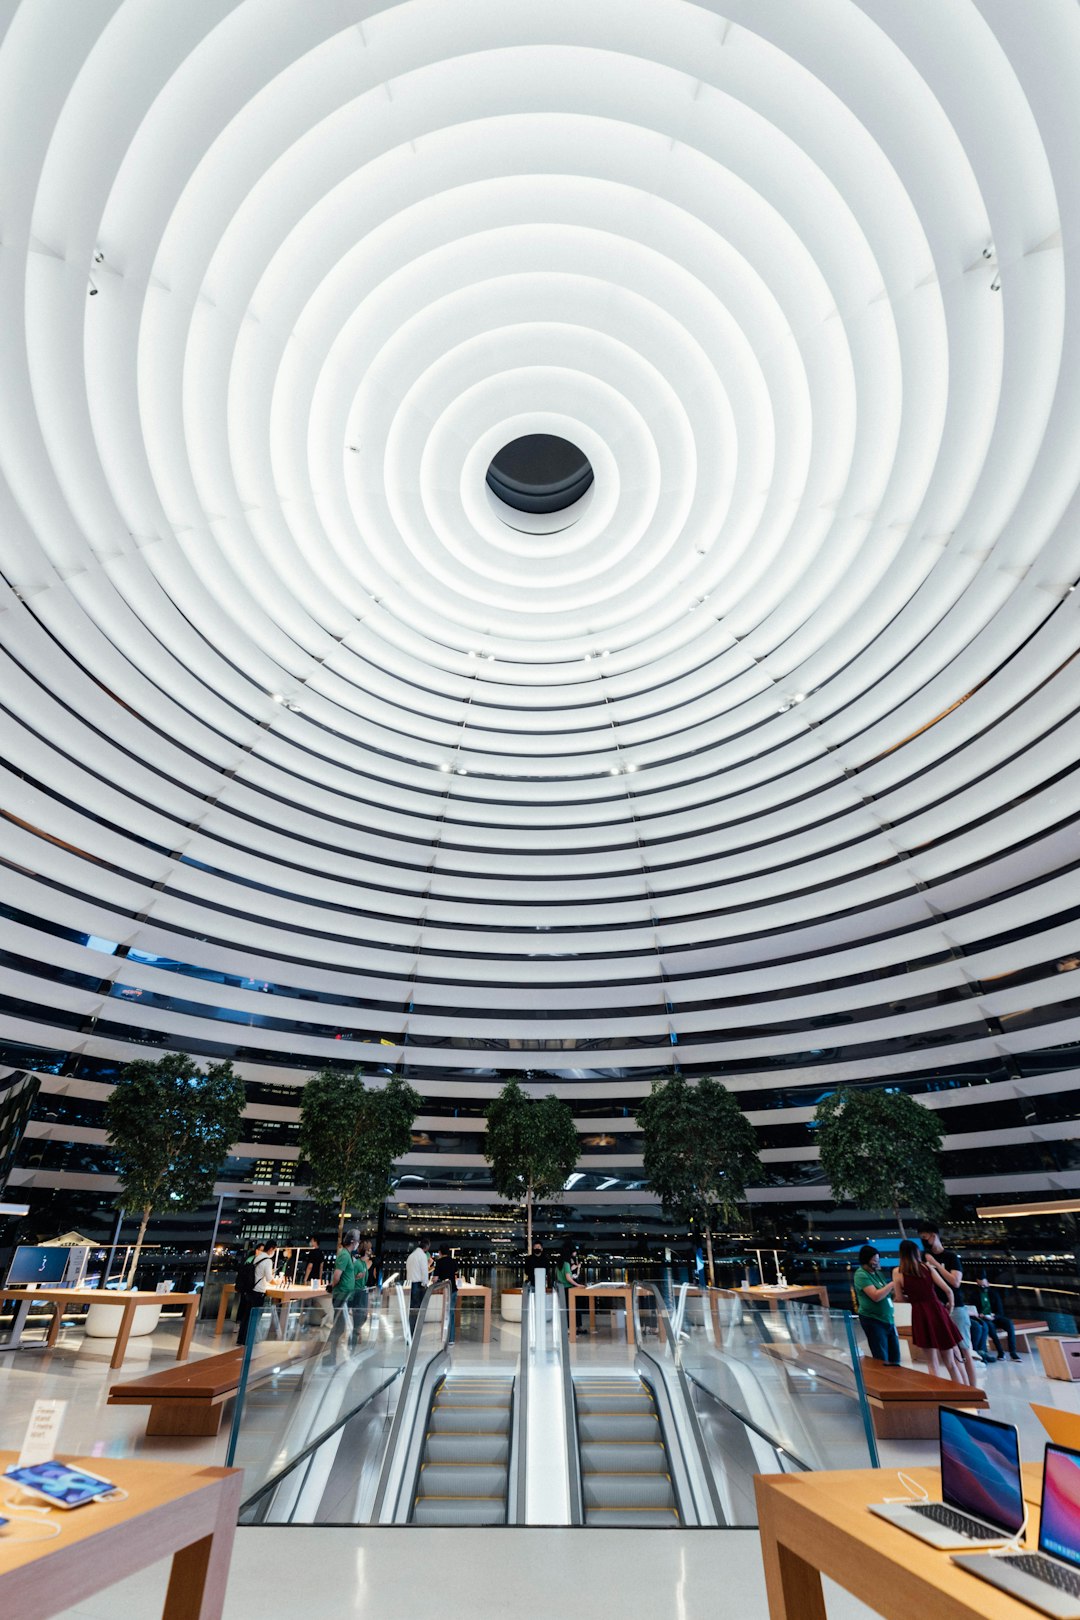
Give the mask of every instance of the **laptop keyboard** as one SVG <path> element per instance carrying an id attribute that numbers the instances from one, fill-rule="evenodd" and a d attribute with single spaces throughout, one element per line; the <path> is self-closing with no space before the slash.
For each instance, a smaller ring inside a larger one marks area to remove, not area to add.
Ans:
<path id="1" fill-rule="evenodd" d="M 1058 1562 L 1039 1554 L 1012 1555 L 1004 1560 L 1009 1565 L 1035 1577 L 1056 1589 L 1075 1597 L 1080 1597 L 1080 1575 Z"/>
<path id="2" fill-rule="evenodd" d="M 954 1533 L 962 1534 L 974 1540 L 994 1541 L 1002 1539 L 1003 1532 L 997 1531 L 962 1512 L 953 1509 L 942 1503 L 914 1504 L 911 1510 Z"/>

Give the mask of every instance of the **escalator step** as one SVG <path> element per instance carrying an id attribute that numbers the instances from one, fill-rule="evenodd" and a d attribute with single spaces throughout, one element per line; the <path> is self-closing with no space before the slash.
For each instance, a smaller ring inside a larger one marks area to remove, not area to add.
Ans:
<path id="1" fill-rule="evenodd" d="M 500 1525 L 506 1523 L 506 1503 L 502 1498 L 483 1500 L 452 1500 L 444 1501 L 429 1498 L 418 1500 L 413 1507 L 412 1522 L 419 1525 L 437 1526 Z"/>
<path id="2" fill-rule="evenodd" d="M 506 1466 L 509 1460 L 509 1438 L 498 1435 L 483 1435 L 442 1434 L 428 1432 L 423 1460 L 434 1463 L 451 1462 L 485 1463 Z"/>
<path id="3" fill-rule="evenodd" d="M 634 1440 L 585 1441 L 580 1447 L 580 1459 L 583 1472 L 596 1473 L 667 1473 L 667 1455 L 664 1447 L 659 1441 L 645 1442 Z"/>
<path id="4" fill-rule="evenodd" d="M 680 1520 L 674 1508 L 650 1511 L 635 1509 L 616 1510 L 590 1508 L 585 1513 L 586 1524 L 591 1527 L 678 1528 Z"/>
<path id="5" fill-rule="evenodd" d="M 463 1408 L 436 1404 L 432 1409 L 429 1426 L 430 1431 L 438 1433 L 481 1433 L 508 1434 L 510 1425 L 510 1408 Z"/>
<path id="6" fill-rule="evenodd" d="M 580 1414 L 589 1416 L 606 1414 L 615 1415 L 646 1415 L 655 1413 L 655 1405 L 650 1397 L 636 1392 L 629 1392 L 623 1396 L 606 1394 L 602 1395 L 585 1392 L 577 1392 L 577 1407 Z"/>
<path id="7" fill-rule="evenodd" d="M 418 1502 L 432 1497 L 443 1498 L 505 1498 L 507 1486 L 507 1468 L 484 1463 L 469 1463 L 455 1458 L 454 1462 L 423 1464 L 420 1471 L 417 1493 Z"/>
<path id="8" fill-rule="evenodd" d="M 583 1498 L 586 1506 L 608 1509 L 631 1508 L 655 1509 L 666 1508 L 674 1509 L 675 1499 L 670 1479 L 664 1474 L 628 1474 L 582 1473 Z"/>
<path id="9" fill-rule="evenodd" d="M 631 1415 L 601 1414 L 597 1415 L 579 1415 L 578 1426 L 579 1440 L 585 1442 L 639 1441 L 655 1443 L 660 1441 L 660 1426 L 656 1415 Z"/>

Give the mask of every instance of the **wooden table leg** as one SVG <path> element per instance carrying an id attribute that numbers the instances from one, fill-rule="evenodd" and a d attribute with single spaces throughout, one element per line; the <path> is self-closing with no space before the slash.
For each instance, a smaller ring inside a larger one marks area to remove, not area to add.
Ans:
<path id="1" fill-rule="evenodd" d="M 770 1620 L 827 1620 L 820 1571 L 777 1540 L 768 1498 L 768 1489 L 759 1488 L 757 1494 L 760 1536 Z"/>
<path id="2" fill-rule="evenodd" d="M 571 1343 L 576 1342 L 577 1335 L 576 1322 L 576 1306 L 577 1290 L 570 1290 L 567 1295 L 568 1305 L 568 1339 Z"/>
<path id="3" fill-rule="evenodd" d="M 827 1289 L 822 1286 L 817 1290 L 821 1306 L 827 1312 L 830 1308 L 830 1304 Z"/>
<path id="4" fill-rule="evenodd" d="M 483 1343 L 489 1343 L 491 1338 L 492 1310 L 491 1293 L 489 1289 L 483 1297 Z"/>
<path id="5" fill-rule="evenodd" d="M 242 1473 L 222 1480 L 217 1519 L 213 1533 L 174 1553 L 162 1620 L 221 1620 L 241 1492 Z"/>
<path id="6" fill-rule="evenodd" d="M 596 1332 L 595 1297 L 591 1292 L 588 1296 L 589 1318 L 589 1329 L 591 1338 L 595 1338 Z"/>
<path id="7" fill-rule="evenodd" d="M 199 1306 L 197 1301 L 184 1307 L 184 1315 L 180 1340 L 176 1360 L 181 1361 L 187 1359 L 189 1355 Z"/>
<path id="8" fill-rule="evenodd" d="M 287 1296 L 282 1302 L 278 1312 L 278 1324 L 280 1337 L 284 1340 L 287 1336 L 287 1326 L 290 1302 Z"/>
<path id="9" fill-rule="evenodd" d="M 235 1290 L 235 1284 L 223 1285 L 215 1327 L 215 1337 L 223 1333 L 229 1302 Z"/>
<path id="10" fill-rule="evenodd" d="M 55 1346 L 62 1325 L 63 1307 L 58 1301 L 52 1301 L 54 1314 L 49 1327 L 46 1343 L 50 1349 Z"/>
<path id="11" fill-rule="evenodd" d="M 135 1301 L 123 1303 L 121 1323 L 110 1364 L 113 1369 L 118 1369 L 122 1366 L 125 1356 L 136 1307 Z"/>
<path id="12" fill-rule="evenodd" d="M 626 1323 L 627 1341 L 629 1345 L 633 1345 L 635 1341 L 632 1298 L 632 1288 L 627 1288 L 624 1292 L 624 1297 L 626 1308 Z"/>

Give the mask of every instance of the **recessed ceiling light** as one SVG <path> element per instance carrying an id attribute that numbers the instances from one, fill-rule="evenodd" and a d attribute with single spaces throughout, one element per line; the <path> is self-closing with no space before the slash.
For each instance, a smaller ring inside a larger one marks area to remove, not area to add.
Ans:
<path id="1" fill-rule="evenodd" d="M 610 768 L 609 774 L 614 775 L 620 774 L 620 768 L 616 766 Z"/>

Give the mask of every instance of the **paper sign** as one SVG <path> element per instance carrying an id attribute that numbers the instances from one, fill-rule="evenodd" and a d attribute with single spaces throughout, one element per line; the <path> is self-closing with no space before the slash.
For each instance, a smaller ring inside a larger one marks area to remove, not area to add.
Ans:
<path id="1" fill-rule="evenodd" d="M 60 1427 L 67 1404 L 65 1400 L 42 1399 L 35 1402 L 27 1428 L 18 1460 L 18 1467 L 27 1467 L 53 1460 Z"/>

